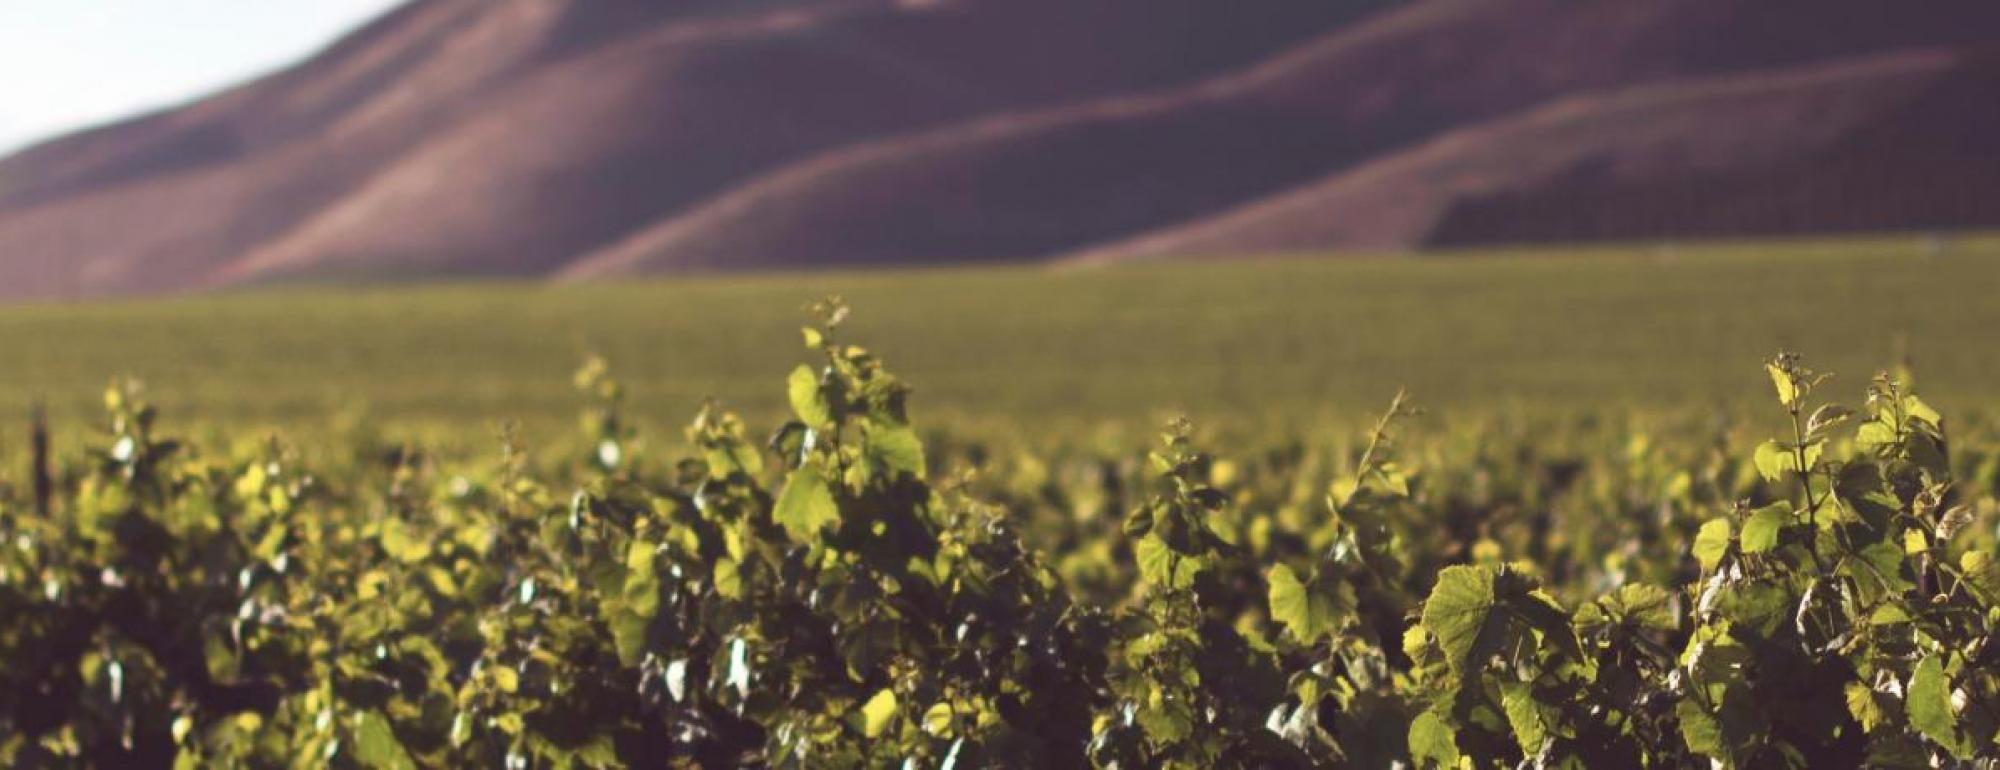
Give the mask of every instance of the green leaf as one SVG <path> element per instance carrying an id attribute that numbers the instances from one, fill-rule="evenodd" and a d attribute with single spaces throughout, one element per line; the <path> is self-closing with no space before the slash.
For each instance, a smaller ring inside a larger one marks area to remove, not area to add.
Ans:
<path id="1" fill-rule="evenodd" d="M 1906 413 L 1910 417 L 1925 422 L 1934 427 L 1940 426 L 1943 419 L 1940 414 L 1914 394 L 1908 394 L 1903 397 L 1903 405 Z"/>
<path id="2" fill-rule="evenodd" d="M 1458 673 L 1464 670 L 1494 603 L 1494 575 L 1485 568 L 1460 565 L 1447 568 L 1440 573 L 1438 581 L 1423 606 L 1422 623 L 1437 638 L 1452 671 Z"/>
<path id="3" fill-rule="evenodd" d="M 1890 625 L 1911 622 L 1912 618 L 1901 605 L 1892 601 L 1881 604 L 1870 614 L 1869 621 L 1870 625 Z"/>
<path id="4" fill-rule="evenodd" d="M 1548 736 L 1548 726 L 1545 722 L 1541 707 L 1534 699 L 1531 685 L 1517 683 L 1510 683 L 1503 686 L 1502 706 L 1517 743 L 1525 755 L 1532 757 L 1539 753 Z"/>
<path id="5" fill-rule="evenodd" d="M 1715 707 L 1713 712 L 1704 707 L 1702 700 L 1695 697 L 1683 697 L 1676 706 L 1682 735 L 1690 750 L 1720 760 L 1721 767 L 1750 768 L 1743 760 L 1755 747 L 1768 741 L 1769 724 L 1767 714 L 1755 702 L 1741 674 L 1741 667 L 1747 664 L 1749 653 L 1740 647 L 1726 646 L 1716 651 L 1732 653 L 1724 656 L 1733 659 L 1718 666 L 1704 666 L 1709 669 L 1708 676 L 1694 675 L 1695 681 L 1707 683 L 1706 700 Z"/>
<path id="6" fill-rule="evenodd" d="M 1176 743 L 1188 737 L 1193 731 L 1193 717 L 1184 704 L 1169 700 L 1153 705 L 1143 706 L 1136 711 L 1136 720 L 1152 741 L 1163 745 Z"/>
<path id="7" fill-rule="evenodd" d="M 494 685 L 500 692 L 507 693 L 517 692 L 519 687 L 519 673 L 513 669 L 503 665 L 488 667 Z"/>
<path id="8" fill-rule="evenodd" d="M 660 599 L 660 581 L 654 565 L 659 545 L 640 539 L 635 539 L 628 545 L 625 563 L 626 572 L 621 589 L 621 596 L 627 612 L 644 620 L 649 623 L 657 613 Z"/>
<path id="9" fill-rule="evenodd" d="M 613 635 L 613 640 L 620 663 L 629 666 L 637 666 L 643 658 L 649 630 L 652 623 L 651 617 L 634 614 L 617 606 L 609 621 Z"/>
<path id="10" fill-rule="evenodd" d="M 1773 382 L 1779 401 L 1783 406 L 1790 407 L 1797 401 L 1799 395 L 1797 387 L 1790 376 L 1785 370 L 1774 364 L 1767 364 L 1767 370 Z"/>
<path id="11" fill-rule="evenodd" d="M 1918 738 L 1905 734 L 1872 735 L 1866 757 L 1862 766 L 1875 770 L 1928 770 L 1933 767 L 1929 751 Z"/>
<path id="12" fill-rule="evenodd" d="M 864 451 L 873 462 L 881 467 L 922 479 L 927 472 L 922 444 L 913 429 L 905 425 L 874 423 L 864 438 Z"/>
<path id="13" fill-rule="evenodd" d="M 1900 543 L 1880 541 L 1862 547 L 1856 556 L 1872 565 L 1872 570 L 1855 564 L 1845 571 L 1864 587 L 1891 595 L 1909 590 L 1915 586 L 1906 572 L 1906 558 Z"/>
<path id="14" fill-rule="evenodd" d="M 415 770 L 416 764 L 395 735 L 387 718 L 378 711 L 368 710 L 357 715 L 354 727 L 354 759 L 361 766 L 378 770 Z"/>
<path id="15" fill-rule="evenodd" d="M 1608 620 L 1640 628 L 1672 629 L 1675 624 L 1671 603 L 1671 594 L 1657 586 L 1633 583 L 1621 586 L 1613 593 L 1581 608 L 1578 614 L 1578 625 L 1584 624 L 1586 613 L 1601 612 L 1609 616 Z"/>
<path id="16" fill-rule="evenodd" d="M 1676 711 L 1683 740 L 1691 751 L 1707 756 L 1721 758 L 1730 756 L 1719 721 L 1692 698 L 1683 698 L 1676 705 Z"/>
<path id="17" fill-rule="evenodd" d="M 1960 556 L 1959 565 L 1965 577 L 1965 585 L 1989 604 L 2000 603 L 2000 561 L 1996 561 L 1991 554 L 1984 551 L 1974 551 L 1968 550 Z"/>
<path id="18" fill-rule="evenodd" d="M 1938 655 L 1924 657 L 1917 665 L 1909 683 L 1906 705 L 1911 725 L 1959 759 L 1970 759 L 1970 748 L 1957 730 L 1957 719 L 1951 706 L 1950 683 Z"/>
<path id="19" fill-rule="evenodd" d="M 1731 534 L 1730 522 L 1724 518 L 1716 518 L 1704 523 L 1699 530 L 1694 541 L 1692 551 L 1704 572 L 1714 570 L 1728 550 Z"/>
<path id="20" fill-rule="evenodd" d="M 1133 545 L 1135 557 L 1142 577 L 1148 583 L 1176 590 L 1191 587 L 1195 579 L 1208 565 L 1207 560 L 1201 557 L 1184 555 L 1170 548 L 1156 535 L 1146 535 Z"/>
<path id="21" fill-rule="evenodd" d="M 717 593 L 726 599 L 742 599 L 743 580 L 739 563 L 728 557 L 719 557 L 716 561 L 713 573 L 713 583 Z"/>
<path id="22" fill-rule="evenodd" d="M 1781 481 L 1785 473 L 1798 470 L 1797 456 L 1792 449 L 1774 440 L 1767 440 L 1757 447 L 1752 460 L 1760 475 L 1769 482 Z"/>
<path id="23" fill-rule="evenodd" d="M 428 558 L 432 550 L 429 541 L 413 534 L 407 524 L 400 519 L 392 517 L 385 517 L 380 524 L 379 542 L 384 552 L 397 561 L 407 564 L 420 562 Z M 283 528 L 274 527 L 273 531 L 282 534 Z"/>
<path id="24" fill-rule="evenodd" d="M 1849 682 L 1844 689 L 1846 703 L 1850 713 L 1862 727 L 1864 731 L 1872 733 L 1885 721 L 1885 708 L 1880 694 L 1861 682 Z"/>
<path id="25" fill-rule="evenodd" d="M 893 691 L 885 688 L 870 698 L 862 708 L 864 735 L 869 738 L 875 738 L 881 735 L 891 722 L 896 713 L 897 699 Z"/>
<path id="26" fill-rule="evenodd" d="M 1739 538 L 1742 550 L 1746 553 L 1765 553 L 1776 547 L 1782 529 L 1792 521 L 1793 516 L 1789 505 L 1783 502 L 1755 510 L 1745 522 Z"/>
<path id="27" fill-rule="evenodd" d="M 788 399 L 797 417 L 809 427 L 818 427 L 832 421 L 831 410 L 820 388 L 819 378 L 810 366 L 801 363 L 788 377 Z"/>
<path id="28" fill-rule="evenodd" d="M 1320 586 L 1318 578 L 1302 584 L 1288 566 L 1281 564 L 1274 567 L 1269 574 L 1269 605 L 1272 618 L 1285 625 L 1289 633 L 1301 643 L 1312 644 L 1321 637 L 1336 632 L 1346 612 L 1338 592 Z"/>
<path id="29" fill-rule="evenodd" d="M 1878 420 L 1864 423 L 1858 428 L 1855 439 L 1857 447 L 1864 450 L 1872 451 L 1895 444 L 1899 439 L 1898 431 L 1894 426 Z"/>
<path id="30" fill-rule="evenodd" d="M 787 531 L 795 541 L 808 544 L 816 543 L 823 528 L 840 520 L 840 513 L 830 487 L 817 464 L 808 461 L 791 473 L 774 507 L 773 516 Z"/>
<path id="31" fill-rule="evenodd" d="M 1426 710 L 1413 719 L 1410 725 L 1407 738 L 1412 759 L 1416 760 L 1419 766 L 1454 768 L 1459 764 L 1460 754 L 1455 742 L 1455 730 L 1434 710 Z"/>
<path id="32" fill-rule="evenodd" d="M 1814 411 L 1807 421 L 1807 435 L 1817 436 L 1849 419 L 1854 414 L 1852 409 L 1836 404 L 1827 404 Z"/>
<path id="33" fill-rule="evenodd" d="M 1780 624 L 1792 620 L 1798 595 L 1792 587 L 1768 580 L 1751 579 L 1726 581 L 1716 591 L 1713 609 L 1720 616 L 1735 624 L 1754 629 L 1761 634 L 1770 633 Z"/>
<path id="34" fill-rule="evenodd" d="M 927 709 L 922 718 L 922 724 L 925 731 L 932 735 L 940 737 L 951 737 L 956 723 L 956 715 L 950 703 L 946 702 L 940 702 Z"/>

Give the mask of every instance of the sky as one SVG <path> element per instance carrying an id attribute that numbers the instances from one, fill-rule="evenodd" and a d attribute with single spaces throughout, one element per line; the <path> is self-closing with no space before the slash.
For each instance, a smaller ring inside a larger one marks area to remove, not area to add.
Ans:
<path id="1" fill-rule="evenodd" d="M 397 4 L 401 0 L 0 0 L 0 157 L 43 138 L 184 102 L 299 60 Z"/>

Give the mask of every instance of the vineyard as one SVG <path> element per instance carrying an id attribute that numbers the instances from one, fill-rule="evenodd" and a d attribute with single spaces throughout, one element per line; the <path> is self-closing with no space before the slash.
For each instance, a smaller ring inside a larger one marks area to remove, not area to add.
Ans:
<path id="1" fill-rule="evenodd" d="M 505 429 L 473 456 L 364 440 L 310 463 L 282 439 L 199 446 L 172 437 L 142 391 L 121 382 L 104 395 L 108 419 L 86 455 L 10 452 L 0 486 L 0 762 L 10 767 L 988 768 L 1655 767 L 1990 767 L 2000 763 L 2000 436 L 1950 421 L 1920 398 L 1907 368 L 1829 377 L 1790 353 L 1769 360 L 1765 415 L 1778 433 L 1751 443 L 1699 420 L 1672 434 L 1609 426 L 1560 434 L 1488 423 L 1413 436 L 1414 399 L 1388 397 L 1371 427 L 1338 440 L 1210 445 L 1200 425 L 1177 419 L 1142 456 L 1075 448 L 1022 449 L 954 438 L 913 419 L 913 390 L 849 336 L 842 304 L 819 304 L 797 369 L 771 386 L 791 413 L 775 430 L 755 430 L 719 403 L 702 407 L 679 438 L 644 434 L 611 365 L 593 358 L 576 374 L 582 437 L 550 452 Z"/>

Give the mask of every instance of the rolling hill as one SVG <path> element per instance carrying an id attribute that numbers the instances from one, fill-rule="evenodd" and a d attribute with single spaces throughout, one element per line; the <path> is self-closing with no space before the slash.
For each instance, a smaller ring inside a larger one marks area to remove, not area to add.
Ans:
<path id="1" fill-rule="evenodd" d="M 1996 135 L 1990 42 L 2000 26 L 2000 6 L 1978 0 L 1582 3 L 1553 0 L 1254 0 L 509 0 L 414 0 L 300 64 L 189 105 L 53 140 L 0 161 L 0 297 L 56 297 L 181 291 L 251 283 L 390 280 L 489 275 L 585 278 L 662 272 L 1055 259 L 1087 260 L 1271 250 L 1985 226 L 2000 224 L 1985 136 Z"/>
<path id="2" fill-rule="evenodd" d="M 1417 146 L 1194 222 L 1078 251 L 1067 258 L 1083 263 L 1153 257 L 1326 250 L 1393 250 L 1410 246 L 1718 236 L 1746 233 L 1769 235 L 1949 226 L 1962 221 L 2000 221 L 1993 202 L 2000 159 L 1982 148 L 1977 126 L 2000 126 L 1975 94 L 2000 93 L 1994 61 L 1968 61 L 1944 51 L 1916 51 L 1785 71 L 1652 86 L 1568 98 L 1513 116 L 1451 132 Z M 1953 111 L 1964 117 L 1982 111 L 1982 119 L 1935 123 L 1932 116 Z M 1727 133 L 1697 130 L 1704 125 L 1728 125 Z"/>

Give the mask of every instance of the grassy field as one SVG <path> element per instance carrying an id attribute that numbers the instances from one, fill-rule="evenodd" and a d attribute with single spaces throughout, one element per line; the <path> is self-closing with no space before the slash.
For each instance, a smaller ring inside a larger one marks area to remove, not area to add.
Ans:
<path id="1" fill-rule="evenodd" d="M 801 306 L 826 292 L 844 295 L 855 308 L 848 335 L 873 347 L 918 388 L 918 409 L 931 424 L 1043 426 L 1139 425 L 1183 409 L 1205 421 L 1249 425 L 1337 420 L 1378 408 L 1401 385 L 1436 411 L 1731 407 L 1767 396 L 1758 362 L 1781 346 L 1799 350 L 1844 378 L 1843 396 L 1858 392 L 1868 373 L 1907 351 L 1932 399 L 1952 413 L 1987 412 L 2000 403 L 2000 238 L 1956 239 L 1939 254 L 1914 237 L 1665 247 L 1623 247 L 1388 257 L 1167 264 L 1062 272 L 1027 267 L 686 279 L 631 284 L 557 287 L 508 283 L 355 290 L 284 290 L 167 299 L 0 307 L 0 414 L 21 414 L 38 398 L 67 426 L 95 418 L 97 394 L 112 375 L 136 375 L 176 426 L 309 426 L 359 414 L 400 430 L 460 430 L 510 416 L 534 428 L 567 424 L 577 404 L 568 375 L 587 352 L 604 354 L 632 391 L 634 410 L 656 425 L 678 425 L 711 393 L 759 419 L 781 406 L 783 375 L 800 357 Z"/>
<path id="2" fill-rule="evenodd" d="M 1056 767 L 1640 766 L 1851 767 L 1886 756 L 1943 768 L 1993 753 L 2000 674 L 1980 656 L 2000 637 L 2000 239 L 1929 250 L 1913 240 L 1704 248 L 1178 264 L 1083 272 L 1012 269 L 717 279 L 579 288 L 508 285 L 272 293 L 0 310 L 7 409 L 46 394 L 64 432 L 42 474 L 13 419 L 0 428 L 0 694 L 0 760 L 0 767 L 279 766 L 308 755 L 358 767 L 645 766 L 688 757 L 701 765 Z M 83 439 L 100 385 L 115 371 L 147 377 L 167 424 L 134 419 L 144 398 L 111 398 L 116 428 Z M 804 302 L 827 291 L 846 295 L 858 314 L 823 351 L 800 349 Z M 705 419 L 684 443 L 677 428 L 711 391 L 747 408 L 749 423 Z M 1862 403 L 1870 370 L 1906 354 L 1918 366 L 1921 400 L 1885 381 Z M 606 354 L 635 398 L 621 406 L 601 378 L 569 376 L 587 350 Z M 1403 384 L 1432 411 L 1358 431 Z M 918 392 L 907 415 L 897 386 L 846 346 L 860 339 Z M 1788 357 L 1762 365 L 1779 346 L 1805 351 L 1830 386 Z M 1181 409 L 1201 421 L 1193 431 L 1154 422 Z M 510 417 L 525 424 L 503 444 L 488 426 Z M 769 431 L 787 410 L 811 429 Z"/>

